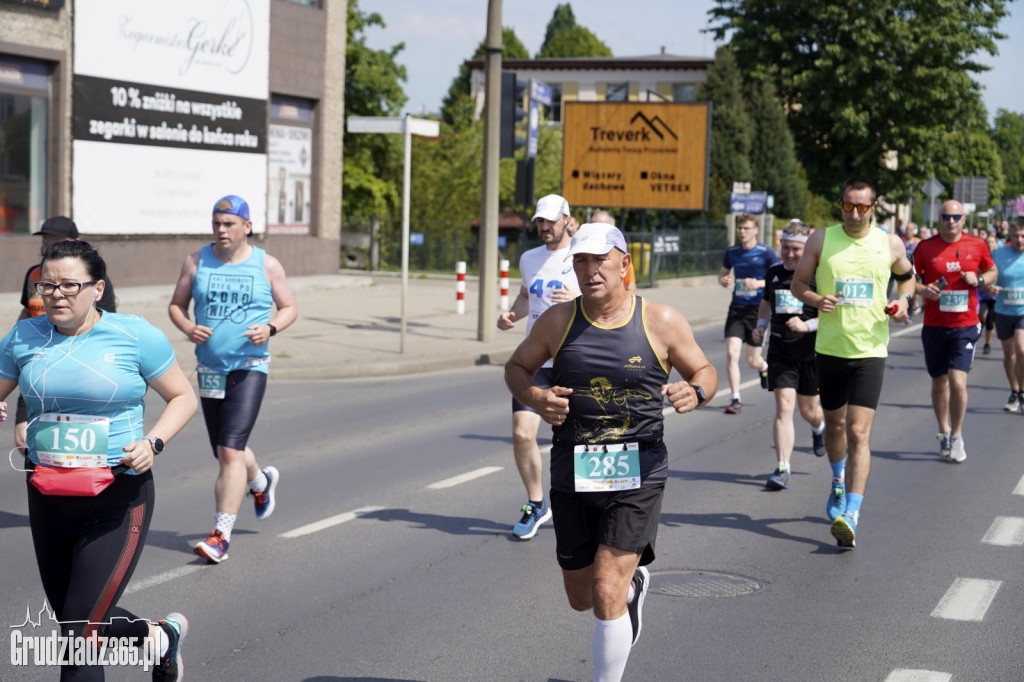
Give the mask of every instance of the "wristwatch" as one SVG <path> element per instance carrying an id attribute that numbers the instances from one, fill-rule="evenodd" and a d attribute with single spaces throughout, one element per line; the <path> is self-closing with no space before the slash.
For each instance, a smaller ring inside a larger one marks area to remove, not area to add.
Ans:
<path id="1" fill-rule="evenodd" d="M 164 442 L 161 438 L 150 435 L 146 435 L 143 439 L 150 441 L 153 446 L 155 454 L 158 454 L 162 452 L 164 448 Z"/>
<path id="2" fill-rule="evenodd" d="M 269 336 L 273 337 L 277 334 L 278 330 L 277 329 L 274 325 L 268 323 L 267 325 L 270 329 Z"/>
<path id="3" fill-rule="evenodd" d="M 697 405 L 698 407 L 706 402 L 707 398 L 704 389 L 699 385 L 691 385 L 694 390 L 696 394 L 698 400 Z"/>

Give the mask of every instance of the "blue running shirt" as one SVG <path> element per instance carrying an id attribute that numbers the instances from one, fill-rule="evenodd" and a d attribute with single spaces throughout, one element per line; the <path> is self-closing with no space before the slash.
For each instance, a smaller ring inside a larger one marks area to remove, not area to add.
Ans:
<path id="1" fill-rule="evenodd" d="M 728 248 L 724 255 L 722 267 L 726 269 L 732 269 L 734 276 L 734 287 L 732 303 L 751 306 L 759 306 L 763 293 L 763 288 L 749 291 L 742 287 L 742 280 L 749 278 L 764 280 L 769 267 L 779 261 L 773 249 L 758 242 L 754 247 L 745 251 L 739 244 Z"/>
<path id="2" fill-rule="evenodd" d="M 196 273 L 192 285 L 192 295 L 196 322 L 215 330 L 206 342 L 194 347 L 199 364 L 217 373 L 226 374 L 239 369 L 249 369 L 268 373 L 269 342 L 257 347 L 244 335 L 251 324 L 267 324 L 271 318 L 272 292 L 264 270 L 265 250 L 253 246 L 249 259 L 237 264 L 225 264 L 215 256 L 211 244 L 201 249 Z"/>
<path id="3" fill-rule="evenodd" d="M 998 270 L 997 284 L 1002 288 L 996 299 L 994 310 L 998 314 L 1017 317 L 1024 315 L 1024 253 L 1018 253 L 1009 245 L 1004 245 L 992 252 L 992 256 Z"/>
<path id="4" fill-rule="evenodd" d="M 29 417 L 27 439 L 30 461 L 40 464 L 36 446 L 37 430 L 47 425 L 39 418 L 44 413 L 58 413 L 62 415 L 88 415 L 109 418 L 106 458 L 108 466 L 115 466 L 124 454 L 122 447 L 144 436 L 144 397 L 148 389 L 147 382 L 158 378 L 174 364 L 175 356 L 166 335 L 140 316 L 105 312 L 92 329 L 78 337 L 59 334 L 45 315 L 20 321 L 0 342 L 0 377 L 17 381 L 28 408 Z"/>

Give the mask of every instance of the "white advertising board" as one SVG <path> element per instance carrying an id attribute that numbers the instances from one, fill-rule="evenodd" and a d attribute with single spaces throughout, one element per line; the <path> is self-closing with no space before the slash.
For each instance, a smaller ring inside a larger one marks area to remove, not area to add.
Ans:
<path id="1" fill-rule="evenodd" d="M 108 234 L 188 234 L 209 232 L 210 207 L 223 194 L 237 194 L 249 201 L 254 232 L 266 230 L 267 154 L 267 101 L 269 85 L 269 0 L 180 0 L 174 3 L 139 2 L 135 0 L 77 0 L 75 4 L 75 50 L 73 88 L 73 216 L 85 232 Z"/>

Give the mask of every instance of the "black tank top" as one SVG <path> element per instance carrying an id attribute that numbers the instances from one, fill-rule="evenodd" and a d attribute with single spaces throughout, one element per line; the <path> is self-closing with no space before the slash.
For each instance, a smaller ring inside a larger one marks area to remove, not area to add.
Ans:
<path id="1" fill-rule="evenodd" d="M 582 306 L 582 296 L 575 299 L 571 318 L 565 335 L 555 354 L 553 365 L 553 384 L 574 389 L 569 398 L 569 415 L 564 423 L 553 428 L 555 446 L 551 460 L 552 488 L 573 490 L 573 447 L 578 444 L 600 444 L 639 442 L 642 485 L 663 480 L 667 477 L 667 453 L 661 441 L 663 433 L 663 400 L 660 394 L 661 386 L 667 383 L 669 372 L 657 356 L 647 333 L 645 317 L 645 301 L 636 295 L 629 318 L 622 324 L 613 328 L 598 326 L 589 320 Z"/>

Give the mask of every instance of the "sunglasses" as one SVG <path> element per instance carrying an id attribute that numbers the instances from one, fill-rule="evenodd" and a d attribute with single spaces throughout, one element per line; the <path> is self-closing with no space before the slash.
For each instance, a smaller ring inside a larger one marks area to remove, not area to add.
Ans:
<path id="1" fill-rule="evenodd" d="M 840 201 L 839 205 L 844 212 L 853 212 L 855 208 L 858 213 L 865 213 L 872 208 L 874 204 L 859 204 L 847 203 Z"/>
<path id="2" fill-rule="evenodd" d="M 953 214 L 941 213 L 940 217 L 942 221 L 951 221 L 958 222 L 963 218 L 963 214 Z"/>

